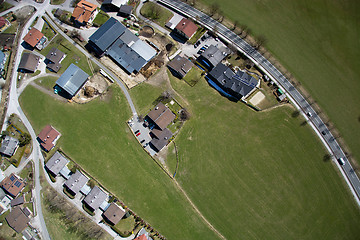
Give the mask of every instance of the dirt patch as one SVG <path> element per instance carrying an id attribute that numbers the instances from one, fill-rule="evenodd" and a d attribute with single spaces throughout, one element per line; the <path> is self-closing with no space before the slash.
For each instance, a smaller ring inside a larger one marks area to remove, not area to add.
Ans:
<path id="1" fill-rule="evenodd" d="M 249 100 L 251 104 L 256 106 L 257 105 L 263 100 L 265 99 L 265 95 L 261 92 L 260 91 L 258 92 Z"/>
<path id="2" fill-rule="evenodd" d="M 99 73 L 97 73 L 90 78 L 79 92 L 72 100 L 77 103 L 86 103 L 100 96 L 106 95 L 107 94 L 107 90 L 111 83 Z"/>
<path id="3" fill-rule="evenodd" d="M 148 26 L 145 26 L 140 30 L 139 35 L 147 38 L 148 38 L 152 37 L 154 33 L 154 29 L 152 27 Z"/>
<path id="4" fill-rule="evenodd" d="M 17 10 L 16 10 L 14 14 L 16 15 L 18 21 L 22 23 L 29 17 L 31 16 L 31 15 L 35 10 L 36 9 L 32 6 L 25 6 L 21 8 Z"/>

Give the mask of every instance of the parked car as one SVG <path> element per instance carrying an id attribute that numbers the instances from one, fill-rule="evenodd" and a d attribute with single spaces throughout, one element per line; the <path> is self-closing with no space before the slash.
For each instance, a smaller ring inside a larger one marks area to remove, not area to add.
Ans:
<path id="1" fill-rule="evenodd" d="M 194 44 L 194 48 L 197 48 L 201 43 L 202 42 L 198 41 Z"/>
<path id="2" fill-rule="evenodd" d="M 139 133 L 139 130 L 137 130 L 136 129 L 135 134 Z"/>
<path id="3" fill-rule="evenodd" d="M 198 54 L 200 54 L 204 52 L 205 51 L 200 49 L 197 53 Z"/>
<path id="4" fill-rule="evenodd" d="M 206 50 L 209 46 L 207 44 L 203 46 Z"/>
<path id="5" fill-rule="evenodd" d="M 142 133 L 139 132 L 135 135 L 138 136 Z"/>
<path id="6" fill-rule="evenodd" d="M 141 142 L 141 144 L 145 142 L 145 139 L 142 139 L 144 140 L 141 140 L 140 144 Z"/>
<path id="7" fill-rule="evenodd" d="M 313 117 L 312 116 L 311 112 L 307 112 L 307 114 L 305 114 L 309 117 Z"/>

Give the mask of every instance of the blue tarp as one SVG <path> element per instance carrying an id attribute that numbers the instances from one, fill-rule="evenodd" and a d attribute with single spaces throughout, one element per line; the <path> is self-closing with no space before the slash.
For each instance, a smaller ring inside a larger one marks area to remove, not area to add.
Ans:
<path id="1" fill-rule="evenodd" d="M 209 84 L 219 92 L 223 95 L 229 98 L 234 99 L 234 97 L 226 92 L 213 81 L 209 78 L 206 75 L 206 78 Z"/>

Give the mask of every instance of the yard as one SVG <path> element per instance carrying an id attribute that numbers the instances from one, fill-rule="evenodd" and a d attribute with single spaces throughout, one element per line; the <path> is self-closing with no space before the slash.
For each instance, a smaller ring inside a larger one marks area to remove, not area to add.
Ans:
<path id="1" fill-rule="evenodd" d="M 110 17 L 109 15 L 102 10 L 99 10 L 99 13 L 98 13 L 93 21 L 93 25 L 96 27 L 99 27 L 103 25 Z"/>
<path id="2" fill-rule="evenodd" d="M 185 198 L 176 188 L 174 184 L 150 158 L 140 146 L 131 133 L 126 124 L 131 114 L 125 98 L 117 86 L 112 86 L 108 96 L 83 105 L 63 103 L 55 100 L 51 97 L 42 93 L 29 85 L 22 94 L 20 99 L 21 105 L 37 133 L 47 124 L 51 124 L 62 133 L 61 141 L 61 148 L 73 159 L 111 191 L 138 215 L 151 224 L 151 226 L 169 239 L 216 239 L 216 235 L 212 232 L 196 214 Z M 154 99 L 160 94 L 156 94 Z"/>
<path id="3" fill-rule="evenodd" d="M 60 35 L 57 35 L 49 45 L 40 52 L 45 56 L 46 56 L 53 47 L 57 48 L 61 51 L 65 53 L 66 55 L 65 59 L 61 62 L 62 67 L 58 72 L 60 75 L 69 67 L 71 63 L 73 63 L 79 67 L 91 76 L 92 74 L 86 56 L 78 50 L 75 46 L 65 39 Z"/>
<path id="4" fill-rule="evenodd" d="M 250 28 L 255 36 L 264 35 L 267 40 L 266 47 L 285 68 L 292 73 L 295 77 L 316 101 L 340 131 L 342 137 L 350 148 L 354 157 L 360 165 L 360 150 L 359 146 L 360 132 L 359 122 L 360 114 L 359 101 L 360 81 L 357 81 L 360 71 L 359 64 L 360 46 L 357 42 L 359 19 L 358 15 L 359 2 L 355 0 L 345 1 L 337 0 L 333 1 L 321 0 L 290 1 L 286 0 L 270 1 L 222 0 L 219 8 L 224 15 Z M 205 4 L 209 5 L 219 2 L 216 0 L 201 0 Z"/>
<path id="5" fill-rule="evenodd" d="M 1 3 L 0 8 L 0 13 L 5 11 L 13 7 L 13 5 L 4 1 L 4 2 Z"/>
<path id="6" fill-rule="evenodd" d="M 43 33 L 48 40 L 49 41 L 53 40 L 52 39 L 56 34 L 56 32 L 51 28 L 47 22 L 47 21 L 44 20 L 44 24 L 41 32 Z"/>
<path id="7" fill-rule="evenodd" d="M 321 144 L 308 126 L 302 124 L 304 118 L 291 116 L 295 109 L 286 106 L 266 112 L 255 112 L 241 103 L 234 103 L 223 97 L 203 80 L 199 81 L 194 87 L 189 87 L 185 82 L 172 78 L 172 87 L 188 101 L 187 109 L 191 112 L 191 116 L 175 139 L 180 161 L 176 177 L 184 189 L 200 210 L 215 227 L 228 239 L 355 239 L 360 233 L 360 214 L 349 192 L 337 170 L 331 162 L 322 160 L 326 153 Z M 137 99 L 141 96 L 141 102 L 150 102 L 153 97 L 147 97 L 146 92 L 153 92 L 153 86 L 143 84 L 132 89 L 132 96 Z M 172 174 L 176 166 L 176 158 L 174 147 L 169 146 L 167 163 Z M 141 103 L 135 102 L 142 108 Z"/>
<path id="8" fill-rule="evenodd" d="M 157 23 L 161 26 L 164 27 L 167 22 L 173 17 L 173 13 L 165 8 L 155 3 L 151 2 L 145 2 L 143 6 L 140 11 L 140 14 L 147 18 L 152 20 Z"/>

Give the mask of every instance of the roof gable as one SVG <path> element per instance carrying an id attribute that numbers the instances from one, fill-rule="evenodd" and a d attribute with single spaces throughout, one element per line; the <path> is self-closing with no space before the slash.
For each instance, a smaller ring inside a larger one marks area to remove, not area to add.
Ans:
<path id="1" fill-rule="evenodd" d="M 60 77 L 55 83 L 59 86 L 72 96 L 74 96 L 78 91 L 85 83 L 89 77 L 90 76 L 81 69 L 75 65 L 71 64 Z"/>
<path id="2" fill-rule="evenodd" d="M 189 19 L 184 18 L 177 24 L 178 25 L 174 28 L 181 32 L 185 34 L 188 37 L 186 38 L 191 38 L 197 30 L 198 28 L 196 24 Z"/>
<path id="3" fill-rule="evenodd" d="M 60 174 L 59 173 L 65 166 L 69 161 L 63 155 L 57 151 L 56 151 L 54 155 L 49 159 L 45 165 L 46 167 L 52 174 L 56 175 Z"/>
<path id="4" fill-rule="evenodd" d="M 41 40 L 42 37 L 44 37 L 44 34 L 42 33 L 37 29 L 33 27 L 29 31 L 25 36 L 23 39 L 26 43 L 28 43 L 31 47 L 35 47 L 37 43 Z"/>

